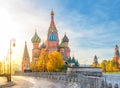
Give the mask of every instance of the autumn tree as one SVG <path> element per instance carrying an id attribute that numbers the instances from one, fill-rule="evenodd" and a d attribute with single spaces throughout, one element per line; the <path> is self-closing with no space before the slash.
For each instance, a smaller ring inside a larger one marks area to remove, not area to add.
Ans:
<path id="1" fill-rule="evenodd" d="M 31 63 L 31 69 L 34 69 L 32 70 L 41 72 L 50 71 L 55 71 L 56 72 L 65 70 L 64 69 L 64 61 L 61 53 L 56 51 L 55 51 L 51 53 L 49 53 L 45 50 L 41 50 L 40 56 L 39 57 L 36 62 L 36 64 Z"/>
<path id="2" fill-rule="evenodd" d="M 33 69 L 31 70 L 36 71 L 36 66 L 32 61 L 30 64 L 30 69 Z"/>
<path id="3" fill-rule="evenodd" d="M 100 63 L 100 67 L 101 67 L 103 72 L 115 72 L 119 71 L 119 67 L 118 69 L 117 65 L 114 60 L 110 60 L 106 61 L 108 60 L 103 60 L 101 64 Z"/>
<path id="4" fill-rule="evenodd" d="M 49 59 L 48 56 L 48 52 L 46 50 L 42 50 L 40 54 L 40 56 L 37 62 L 37 65 L 38 71 L 43 71 L 43 72 L 47 70 L 47 63 Z"/>
<path id="5" fill-rule="evenodd" d="M 0 75 L 2 72 L 2 62 L 0 62 Z"/>
<path id="6" fill-rule="evenodd" d="M 50 71 L 55 71 L 56 72 L 64 70 L 63 69 L 64 64 L 64 60 L 62 58 L 62 54 L 56 51 L 52 52 L 54 53 L 49 53 L 48 58 L 49 56 L 49 59 L 47 63 L 47 70 Z"/>

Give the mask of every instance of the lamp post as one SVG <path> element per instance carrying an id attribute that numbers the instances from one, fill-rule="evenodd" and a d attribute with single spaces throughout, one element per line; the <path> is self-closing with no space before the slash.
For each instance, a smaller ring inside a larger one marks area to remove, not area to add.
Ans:
<path id="1" fill-rule="evenodd" d="M 12 46 L 15 47 L 16 38 L 15 40 L 14 38 L 10 40 L 10 77 L 9 81 L 11 81 L 11 60 L 12 50 Z"/>

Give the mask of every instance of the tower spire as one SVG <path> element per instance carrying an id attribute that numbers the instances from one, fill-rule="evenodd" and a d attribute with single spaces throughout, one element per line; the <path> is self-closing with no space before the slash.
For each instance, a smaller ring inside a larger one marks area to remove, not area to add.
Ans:
<path id="1" fill-rule="evenodd" d="M 25 57 L 29 58 L 29 55 L 27 46 L 27 42 L 25 40 L 25 46 L 23 56 L 23 58 L 27 58 Z"/>
<path id="2" fill-rule="evenodd" d="M 50 14 L 51 14 L 51 20 L 50 27 L 53 27 L 51 28 L 55 27 L 54 18 L 54 11 L 52 10 Z"/>
<path id="3" fill-rule="evenodd" d="M 26 69 L 30 67 L 30 59 L 28 51 L 27 44 L 25 40 L 25 44 L 24 51 L 22 61 L 22 70 L 24 73 L 25 69 Z"/>

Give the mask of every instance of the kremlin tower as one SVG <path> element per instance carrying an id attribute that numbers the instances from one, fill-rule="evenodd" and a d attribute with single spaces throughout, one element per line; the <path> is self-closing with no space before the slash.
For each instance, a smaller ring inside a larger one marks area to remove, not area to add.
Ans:
<path id="1" fill-rule="evenodd" d="M 28 51 L 26 42 L 25 41 L 24 54 L 23 52 L 22 65 L 22 70 L 24 73 L 24 70 L 29 68 L 30 66 L 30 59 Z"/>
<path id="2" fill-rule="evenodd" d="M 116 63 L 119 68 L 120 66 L 120 59 L 119 48 L 117 44 L 115 47 L 115 51 L 113 59 Z"/>
<path id="3" fill-rule="evenodd" d="M 96 68 L 98 64 L 98 57 L 95 55 L 94 57 L 93 64 Z"/>

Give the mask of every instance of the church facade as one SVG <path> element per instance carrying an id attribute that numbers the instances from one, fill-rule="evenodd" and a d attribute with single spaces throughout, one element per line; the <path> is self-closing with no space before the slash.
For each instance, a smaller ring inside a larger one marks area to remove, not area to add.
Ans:
<path id="1" fill-rule="evenodd" d="M 54 51 L 58 51 L 62 53 L 64 57 L 65 58 L 69 58 L 70 56 L 70 49 L 68 45 L 69 41 L 69 40 L 66 34 L 64 36 L 62 39 L 61 43 L 59 43 L 59 40 L 58 31 L 55 24 L 54 19 L 54 13 L 52 10 L 50 16 L 51 14 L 51 20 L 49 30 L 48 28 L 47 38 L 45 42 L 41 42 L 43 43 L 40 45 L 41 41 L 41 39 L 38 35 L 36 31 L 34 35 L 31 40 L 31 41 L 33 45 L 32 54 L 32 62 L 35 63 L 37 58 L 40 56 L 40 53 L 42 49 L 44 49 L 50 53 Z"/>
<path id="2" fill-rule="evenodd" d="M 28 42 L 25 42 L 24 53 L 23 52 L 22 63 L 22 71 L 23 73 L 25 69 L 29 69 L 30 67 L 30 57 L 28 52 L 27 43 Z"/>
<path id="3" fill-rule="evenodd" d="M 55 51 L 56 51 L 60 52 L 63 56 L 63 58 L 66 62 L 70 63 L 69 62 L 73 64 L 78 64 L 76 65 L 77 67 L 79 63 L 77 62 L 79 61 L 76 61 L 74 57 L 73 61 L 70 56 L 69 40 L 69 39 L 66 34 L 66 32 L 64 35 L 61 41 L 62 42 L 60 42 L 58 34 L 58 31 L 55 24 L 54 19 L 54 13 L 52 10 L 50 14 L 51 18 L 50 25 L 48 29 L 47 37 L 46 41 L 41 43 L 41 39 L 37 33 L 36 30 L 34 35 L 31 40 L 31 41 L 33 45 L 32 52 L 32 64 L 36 64 L 38 59 L 40 55 L 42 50 L 46 50 L 47 52 L 51 53 Z M 22 69 L 23 69 L 22 71 L 27 67 L 23 67 L 26 66 L 24 57 L 25 58 L 23 54 Z"/>

